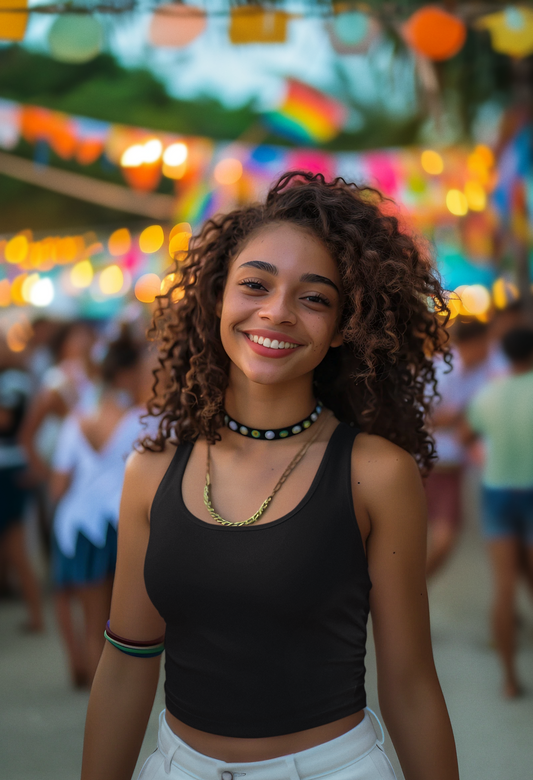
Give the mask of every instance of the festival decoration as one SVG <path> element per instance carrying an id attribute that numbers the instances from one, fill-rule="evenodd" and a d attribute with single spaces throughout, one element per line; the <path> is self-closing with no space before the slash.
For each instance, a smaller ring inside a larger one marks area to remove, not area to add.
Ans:
<path id="1" fill-rule="evenodd" d="M 344 4 L 335 5 L 336 14 L 332 20 L 326 23 L 326 28 L 333 48 L 338 54 L 347 55 L 365 53 L 380 33 L 380 26 L 376 19 L 368 14 L 359 11 L 345 10 L 350 8 Z"/>
<path id="2" fill-rule="evenodd" d="M 519 58 L 527 56 L 533 52 L 533 10 L 526 7 L 515 7 L 511 6 L 502 11 L 486 15 L 475 22 L 475 28 L 488 30 L 491 36 L 492 47 L 497 52 Z"/>
<path id="3" fill-rule="evenodd" d="M 347 116 L 347 109 L 341 102 L 307 85 L 295 80 L 291 79 L 287 81 L 285 97 L 277 110 L 268 112 L 263 115 L 263 121 L 270 130 L 297 143 L 310 144 L 319 144 L 328 142 L 337 136 L 346 122 Z"/>
<path id="4" fill-rule="evenodd" d="M 58 61 L 73 64 L 79 64 L 87 62 L 95 58 L 102 50 L 104 42 L 103 30 L 101 24 L 94 16 L 82 14 L 67 14 L 56 17 L 49 31 L 48 42 L 51 56 Z"/>
<path id="5" fill-rule="evenodd" d="M 151 303 L 155 300 L 156 296 L 160 294 L 161 290 L 161 281 L 158 275 L 154 273 L 148 273 L 142 275 L 137 281 L 134 288 L 135 297 L 142 303 Z"/>
<path id="6" fill-rule="evenodd" d="M 415 12 L 403 26 L 403 33 L 406 41 L 411 48 L 418 53 L 432 60 L 439 61 L 446 60 L 452 57 L 460 51 L 466 40 L 466 26 L 461 20 L 437 6 L 427 6 Z"/>
<path id="7" fill-rule="evenodd" d="M 28 0 L 0 0 L 0 41 L 22 41 L 24 37 L 28 20 L 28 13 L 24 13 L 22 9 L 28 8 Z"/>
<path id="8" fill-rule="evenodd" d="M 205 31 L 207 24 L 206 14 L 202 9 L 187 5 L 165 4 L 158 7 L 152 17 L 149 30 L 149 41 L 153 46 L 164 47 L 182 48 L 189 45 Z"/>
<path id="9" fill-rule="evenodd" d="M 259 6 L 242 6 L 231 9 L 229 31 L 229 38 L 232 43 L 237 45 L 259 43 L 285 43 L 287 36 L 287 24 L 290 19 L 290 15 L 282 11 L 264 10 Z"/>
<path id="10" fill-rule="evenodd" d="M 157 252 L 162 247 L 164 240 L 164 233 L 162 227 L 159 225 L 152 225 L 152 226 L 145 228 L 139 236 L 139 247 L 142 252 L 146 254 L 151 254 Z"/>

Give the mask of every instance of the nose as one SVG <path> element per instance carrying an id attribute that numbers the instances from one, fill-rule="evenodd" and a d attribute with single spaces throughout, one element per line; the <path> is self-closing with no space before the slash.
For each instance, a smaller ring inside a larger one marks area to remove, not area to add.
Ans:
<path id="1" fill-rule="evenodd" d="M 258 313 L 261 319 L 277 324 L 285 323 L 294 324 L 296 320 L 296 316 L 293 310 L 290 297 L 286 292 L 280 290 L 264 298 L 259 312 Z"/>

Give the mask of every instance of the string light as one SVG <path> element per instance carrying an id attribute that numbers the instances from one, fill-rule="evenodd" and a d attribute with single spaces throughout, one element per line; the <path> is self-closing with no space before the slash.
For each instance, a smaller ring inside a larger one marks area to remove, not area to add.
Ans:
<path id="1" fill-rule="evenodd" d="M 421 155 L 421 164 L 424 171 L 431 175 L 437 175 L 442 173 L 444 169 L 444 162 L 442 157 L 438 152 L 431 150 L 424 150 Z"/>
<path id="2" fill-rule="evenodd" d="M 142 252 L 148 254 L 155 253 L 160 249 L 164 242 L 164 233 L 162 227 L 159 225 L 152 225 L 152 226 L 145 228 L 139 236 L 139 247 Z"/>

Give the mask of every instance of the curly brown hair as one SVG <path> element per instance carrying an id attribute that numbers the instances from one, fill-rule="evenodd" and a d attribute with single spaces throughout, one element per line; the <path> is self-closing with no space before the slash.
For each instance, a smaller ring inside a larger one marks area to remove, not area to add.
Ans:
<path id="1" fill-rule="evenodd" d="M 449 362 L 445 327 L 449 317 L 444 292 L 426 243 L 414 239 L 387 207 L 390 203 L 374 188 L 360 187 L 339 177 L 328 183 L 323 175 L 294 171 L 285 173 L 270 190 L 265 203 L 247 206 L 208 220 L 198 236 L 192 240 L 185 260 L 174 265 L 175 283 L 159 300 L 148 336 L 159 341 L 159 368 L 154 371 L 153 395 L 148 404 L 149 414 L 159 416 L 158 433 L 141 441 L 144 448 L 161 452 L 167 440 L 175 444 L 205 436 L 212 444 L 220 438 L 218 430 L 223 424 L 225 391 L 228 383 L 229 359 L 221 344 L 216 306 L 223 292 L 229 265 L 255 233 L 267 226 L 287 222 L 310 232 L 321 241 L 338 264 L 344 292 L 340 326 L 343 336 L 343 346 L 330 349 L 314 373 L 315 395 L 342 421 L 354 423 L 364 431 L 383 436 L 411 453 L 426 474 L 436 457 L 434 443 L 424 424 L 433 399 L 437 393 L 433 357 L 439 353 Z"/>

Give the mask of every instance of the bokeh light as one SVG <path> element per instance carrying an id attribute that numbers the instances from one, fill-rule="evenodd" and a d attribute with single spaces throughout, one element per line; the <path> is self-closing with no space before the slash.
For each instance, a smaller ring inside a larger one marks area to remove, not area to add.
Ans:
<path id="1" fill-rule="evenodd" d="M 186 222 L 180 222 L 174 226 L 171 230 L 169 234 L 169 241 L 178 233 L 184 232 L 192 235 L 192 229 L 190 223 Z"/>
<path id="2" fill-rule="evenodd" d="M 185 295 L 185 291 L 183 287 L 177 287 L 177 288 L 173 290 L 170 297 L 171 297 L 171 301 L 172 303 L 176 303 L 181 300 L 184 296 Z"/>
<path id="3" fill-rule="evenodd" d="M 125 150 L 122 155 L 120 161 L 120 165 L 123 167 L 138 167 L 144 163 L 144 148 L 142 144 L 135 144 Z"/>
<path id="4" fill-rule="evenodd" d="M 121 268 L 118 265 L 114 264 L 105 268 L 101 273 L 99 279 L 99 286 L 101 291 L 106 295 L 113 295 L 117 294 L 122 290 L 124 283 L 124 275 Z"/>
<path id="5" fill-rule="evenodd" d="M 163 145 L 159 139 L 154 138 L 147 141 L 143 144 L 135 144 L 127 148 L 121 156 L 120 163 L 123 168 L 135 168 L 145 164 L 152 164 L 158 161 L 161 157 L 163 150 Z"/>
<path id="6" fill-rule="evenodd" d="M 10 283 L 8 279 L 2 279 L 0 282 L 0 307 L 8 307 L 11 303 L 11 287 Z"/>
<path id="7" fill-rule="evenodd" d="M 143 230 L 139 237 L 139 247 L 142 252 L 146 254 L 157 252 L 163 244 L 164 240 L 164 233 L 162 227 L 159 225 L 152 225 Z"/>
<path id="8" fill-rule="evenodd" d="M 483 315 L 489 310 L 491 303 L 491 296 L 489 290 L 481 284 L 475 284 L 464 287 L 462 291 L 461 297 L 463 305 L 470 314 L 477 316 Z"/>
<path id="9" fill-rule="evenodd" d="M 492 289 L 493 300 L 497 309 L 504 309 L 511 303 L 519 299 L 519 289 L 511 282 L 502 278 L 498 278 L 494 283 Z"/>
<path id="10" fill-rule="evenodd" d="M 160 294 L 161 288 L 161 281 L 158 275 L 154 273 L 148 273 L 142 275 L 137 281 L 134 288 L 135 297 L 142 303 L 151 303 L 155 300 L 156 296 Z"/>
<path id="11" fill-rule="evenodd" d="M 31 302 L 31 293 L 34 285 L 39 281 L 40 277 L 38 273 L 33 273 L 26 276 L 21 285 L 21 295 L 24 301 L 27 303 Z"/>
<path id="12" fill-rule="evenodd" d="M 166 295 L 172 287 L 176 282 L 177 276 L 174 272 L 166 275 L 163 279 L 160 284 L 160 294 Z"/>
<path id="13" fill-rule="evenodd" d="M 120 256 L 128 253 L 131 248 L 131 236 L 129 231 L 126 227 L 113 232 L 109 238 L 108 243 L 108 251 L 113 256 Z"/>
<path id="14" fill-rule="evenodd" d="M 94 277 L 94 271 L 91 262 L 87 259 L 80 261 L 73 266 L 70 272 L 70 281 L 73 286 L 79 289 L 81 289 L 89 287 Z"/>
<path id="15" fill-rule="evenodd" d="M 46 307 L 53 301 L 55 292 L 53 283 L 51 279 L 47 277 L 37 280 L 33 285 L 30 292 L 30 301 L 32 305 L 39 307 Z"/>
<path id="16" fill-rule="evenodd" d="M 449 319 L 451 320 L 458 316 L 461 311 L 461 301 L 458 296 L 456 292 L 450 292 L 447 298 L 447 304 L 450 314 Z"/>
<path id="17" fill-rule="evenodd" d="M 230 185 L 236 183 L 241 178 L 243 171 L 242 163 L 238 160 L 233 158 L 227 158 L 222 160 L 215 166 L 214 173 L 214 177 L 217 182 L 222 185 Z"/>
<path id="18" fill-rule="evenodd" d="M 29 249 L 29 243 L 27 237 L 24 235 L 17 235 L 8 241 L 5 248 L 5 258 L 8 263 L 19 264 L 25 260 Z"/>
<path id="19" fill-rule="evenodd" d="M 163 162 L 170 167 L 177 167 L 182 165 L 187 160 L 188 154 L 188 149 L 185 143 L 179 142 L 172 144 L 165 149 L 163 156 Z"/>
<path id="20" fill-rule="evenodd" d="M 31 326 L 22 322 L 14 322 L 9 328 L 6 334 L 6 342 L 9 349 L 14 352 L 21 352 L 25 349 L 32 334 Z"/>
<path id="21" fill-rule="evenodd" d="M 437 175 L 442 173 L 444 169 L 444 162 L 442 157 L 438 152 L 431 150 L 424 150 L 421 155 L 421 163 L 423 170 L 432 175 Z"/>
<path id="22" fill-rule="evenodd" d="M 188 250 L 191 234 L 186 232 L 179 232 L 174 235 L 171 239 L 169 245 L 169 253 L 173 258 L 180 253 L 185 253 L 181 259 L 183 259 Z"/>
<path id="23" fill-rule="evenodd" d="M 163 147 L 161 141 L 157 139 L 151 139 L 144 144 L 143 149 L 144 156 L 143 163 L 151 164 L 157 162 L 161 157 L 163 151 Z"/>
<path id="24" fill-rule="evenodd" d="M 446 206 L 451 213 L 456 216 L 463 216 L 467 214 L 468 210 L 468 202 L 465 194 L 457 189 L 450 189 L 446 196 Z"/>
<path id="25" fill-rule="evenodd" d="M 57 240 L 57 263 L 66 264 L 73 262 L 76 258 L 78 253 L 78 244 L 75 238 L 71 236 L 68 236 Z"/>
<path id="26" fill-rule="evenodd" d="M 476 181 L 469 181 L 465 183 L 464 191 L 468 206 L 472 211 L 482 211 L 486 208 L 487 200 L 485 191 L 482 185 Z"/>
<path id="27" fill-rule="evenodd" d="M 28 275 L 29 274 L 24 273 L 18 275 L 12 280 L 11 287 L 11 295 L 12 301 L 15 305 L 22 306 L 26 305 L 26 302 L 22 294 L 22 287 Z"/>

